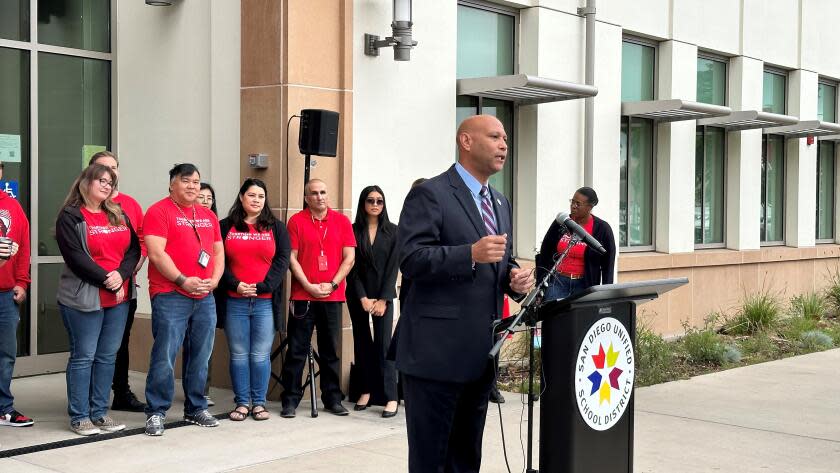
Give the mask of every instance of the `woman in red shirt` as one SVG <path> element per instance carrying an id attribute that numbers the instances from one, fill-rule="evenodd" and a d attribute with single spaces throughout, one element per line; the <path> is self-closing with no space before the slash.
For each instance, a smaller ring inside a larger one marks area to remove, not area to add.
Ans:
<path id="1" fill-rule="evenodd" d="M 139 240 L 128 217 L 111 198 L 116 188 L 117 177 L 111 169 L 100 164 L 92 164 L 75 180 L 57 218 L 56 237 L 65 265 L 61 274 L 57 295 L 60 310 L 70 343 L 70 355 L 66 371 L 68 402 L 68 413 L 71 419 L 70 430 L 81 435 L 93 435 L 102 431 L 113 432 L 126 428 L 108 415 L 108 404 L 117 351 L 123 337 L 130 301 L 134 296 L 135 287 L 133 281 L 134 270 L 140 258 Z"/>
<path id="2" fill-rule="evenodd" d="M 227 218 L 220 222 L 222 238 L 225 246 L 225 269 L 222 279 L 222 287 L 227 290 L 226 316 L 224 327 L 228 340 L 230 355 L 229 366 L 236 408 L 228 414 L 231 420 L 242 421 L 250 414 L 256 420 L 267 420 L 270 414 L 265 407 L 270 370 L 270 353 L 275 331 L 272 298 L 282 283 L 289 265 L 290 243 L 285 225 L 272 214 L 267 198 L 266 184 L 259 179 L 249 178 L 244 181 Z"/>
<path id="3" fill-rule="evenodd" d="M 615 252 L 615 245 L 613 233 L 609 224 L 591 213 L 599 201 L 596 193 L 591 187 L 582 187 L 576 191 L 570 202 L 570 218 L 600 242 L 607 251 L 603 256 L 581 242 L 577 242 L 569 251 L 565 259 L 559 264 L 558 271 L 546 290 L 543 300 L 553 300 L 565 298 L 572 294 L 595 285 L 612 283 L 614 278 Z M 571 239 L 571 233 L 555 221 L 550 227 L 543 240 L 540 251 L 536 259 L 537 273 L 538 283 L 555 263 L 556 257 L 566 251 Z"/>

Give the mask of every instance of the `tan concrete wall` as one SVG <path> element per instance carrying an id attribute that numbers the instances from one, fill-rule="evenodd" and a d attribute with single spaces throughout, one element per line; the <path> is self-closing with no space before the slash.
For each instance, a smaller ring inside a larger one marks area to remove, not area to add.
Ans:
<path id="1" fill-rule="evenodd" d="M 810 248 L 768 247 L 751 251 L 741 251 L 724 249 L 704 250 L 681 254 L 635 253 L 624 254 L 619 257 L 619 282 L 678 277 L 687 277 L 690 283 L 665 295 L 660 299 L 646 303 L 639 308 L 640 316 L 655 330 L 664 335 L 683 334 L 682 322 L 686 321 L 695 326 L 701 326 L 711 312 L 734 315 L 745 294 L 751 294 L 765 289 L 776 295 L 786 306 L 792 296 L 823 289 L 827 285 L 830 272 L 836 270 L 840 264 L 840 245 L 828 244 Z"/>

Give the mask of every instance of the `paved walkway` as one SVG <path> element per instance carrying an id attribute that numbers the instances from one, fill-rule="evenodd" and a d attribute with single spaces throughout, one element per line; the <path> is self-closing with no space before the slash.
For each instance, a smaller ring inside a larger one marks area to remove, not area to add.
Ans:
<path id="1" fill-rule="evenodd" d="M 840 349 L 722 372 L 637 390 L 636 409 L 635 472 L 798 472 L 840 472 Z M 0 472 L 75 472 L 108 471 L 131 472 L 160 471 L 207 473 L 225 471 L 264 472 L 289 471 L 324 472 L 397 472 L 406 470 L 407 448 L 403 413 L 393 419 L 381 419 L 378 407 L 342 418 L 322 412 L 317 419 L 308 418 L 308 404 L 301 404 L 296 420 L 281 419 L 277 414 L 279 405 L 269 406 L 274 416 L 268 422 L 222 422 L 219 428 L 205 429 L 192 426 L 169 429 L 161 439 L 137 435 L 0 459 Z M 67 430 L 63 373 L 15 380 L 13 387 L 22 411 L 38 419 L 35 427 L 22 429 L 0 428 L 0 454 L 13 448 L 78 437 Z M 502 413 L 511 471 L 522 471 L 523 461 L 520 432 L 524 443 L 525 424 L 520 396 L 507 393 Z M 498 410 L 492 405 L 485 432 L 483 472 L 505 472 Z M 142 426 L 143 414 L 114 413 L 117 418 L 133 427 Z M 218 401 L 231 398 L 231 392 L 214 389 L 212 395 Z M 142 376 L 132 372 L 132 386 L 142 386 Z M 221 412 L 230 408 L 221 401 L 212 412 Z M 171 412 L 173 421 L 180 412 L 180 402 Z"/>

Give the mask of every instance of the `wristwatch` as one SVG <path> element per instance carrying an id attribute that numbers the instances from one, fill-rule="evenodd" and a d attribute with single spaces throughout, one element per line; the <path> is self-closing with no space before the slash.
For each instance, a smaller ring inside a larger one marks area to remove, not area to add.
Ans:
<path id="1" fill-rule="evenodd" d="M 338 284 L 332 281 L 330 281 L 331 286 L 333 291 L 337 290 L 339 286 Z"/>

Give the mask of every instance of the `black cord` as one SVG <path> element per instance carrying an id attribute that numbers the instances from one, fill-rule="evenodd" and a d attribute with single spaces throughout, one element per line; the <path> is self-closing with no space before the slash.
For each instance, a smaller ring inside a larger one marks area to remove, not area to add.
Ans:
<path id="1" fill-rule="evenodd" d="M 290 203 L 289 190 L 290 186 L 289 184 L 290 180 L 289 171 L 289 134 L 291 120 L 296 117 L 300 119 L 300 115 L 293 115 L 288 118 L 286 129 L 286 143 L 285 152 L 286 170 L 285 175 L 286 187 L 285 191 L 286 203 L 284 211 L 284 222 L 287 223 L 288 221 L 288 214 Z"/>
<path id="2" fill-rule="evenodd" d="M 501 404 L 497 403 L 497 407 L 499 412 L 500 426 L 501 435 L 503 450 L 504 458 L 508 473 L 512 473 L 508 459 L 506 445 L 502 415 Z"/>

